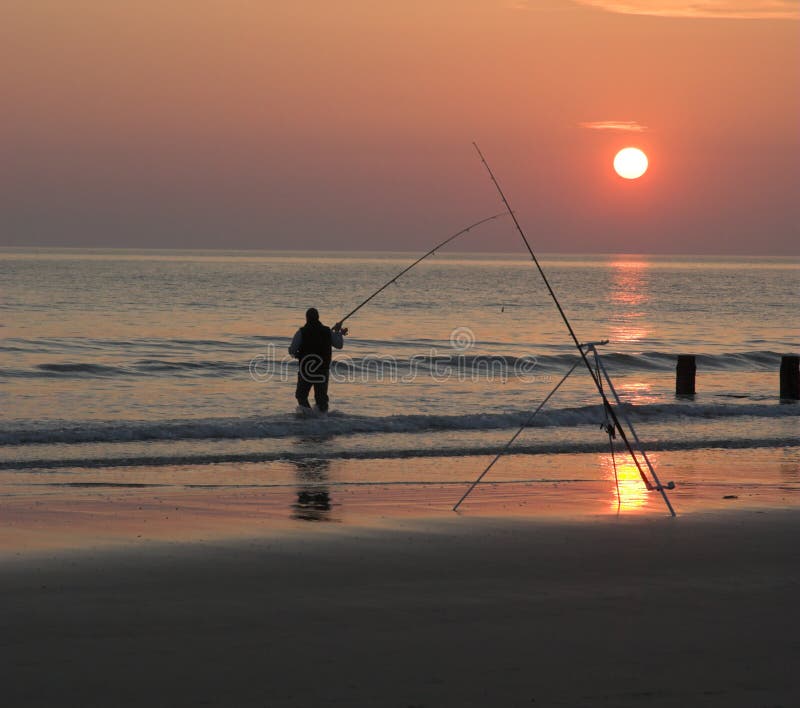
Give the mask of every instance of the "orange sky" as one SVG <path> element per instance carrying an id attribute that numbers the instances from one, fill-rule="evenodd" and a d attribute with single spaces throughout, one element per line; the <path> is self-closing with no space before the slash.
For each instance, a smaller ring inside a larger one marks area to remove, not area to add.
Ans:
<path id="1" fill-rule="evenodd" d="M 393 1 L 119 0 L 5 0 L 0 21 L 0 200 L 2 245 L 52 245 L 366 249 L 417 249 L 499 209 L 497 199 L 469 143 L 478 140 L 536 246 L 543 251 L 592 251 L 798 254 L 798 186 L 800 182 L 800 29 L 795 2 L 718 0 L 419 0 Z M 651 168 L 641 181 L 621 181 L 610 168 L 615 151 L 630 144 L 647 151 Z M 517 238 L 505 224 L 470 237 L 462 246 L 471 250 L 518 250 Z M 633 121 L 647 129 L 636 132 L 586 127 L 598 121 Z"/>

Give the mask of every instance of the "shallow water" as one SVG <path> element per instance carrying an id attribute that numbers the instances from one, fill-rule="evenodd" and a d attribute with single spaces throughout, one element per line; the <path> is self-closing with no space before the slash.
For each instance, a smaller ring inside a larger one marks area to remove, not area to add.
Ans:
<path id="1" fill-rule="evenodd" d="M 576 360 L 575 350 L 531 263 L 520 256 L 436 255 L 381 294 L 348 322 L 351 332 L 334 365 L 333 411 L 327 418 L 296 420 L 293 393 L 296 366 L 285 350 L 307 307 L 314 304 L 329 325 L 414 259 L 410 254 L 345 254 L 157 251 L 21 250 L 0 250 L 3 322 L 0 364 L 2 403 L 0 486 L 9 492 L 68 474 L 73 482 L 184 485 L 197 474 L 207 483 L 228 484 L 243 464 L 260 466 L 259 483 L 282 481 L 284 468 L 311 460 L 372 460 L 366 482 L 404 481 L 397 467 L 380 460 L 487 457 L 500 447 Z M 800 350 L 795 311 L 800 291 L 800 264 L 796 259 L 678 258 L 643 256 L 550 256 L 542 262 L 580 338 L 612 340 L 601 349 L 607 367 L 644 442 L 666 462 L 673 450 L 762 450 L 794 455 L 800 430 L 800 405 L 778 402 L 779 356 Z M 608 440 L 599 428 L 604 417 L 589 375 L 579 367 L 513 448 L 531 455 L 607 455 Z M 674 397 L 674 366 L 677 353 L 698 354 L 698 395 L 691 400 Z M 407 479 L 418 479 L 414 469 L 450 468 L 404 463 Z M 762 482 L 776 486 L 779 475 L 764 470 Z M 455 472 L 435 475 L 436 481 L 460 481 Z M 518 473 L 514 480 L 534 483 L 540 477 Z"/>

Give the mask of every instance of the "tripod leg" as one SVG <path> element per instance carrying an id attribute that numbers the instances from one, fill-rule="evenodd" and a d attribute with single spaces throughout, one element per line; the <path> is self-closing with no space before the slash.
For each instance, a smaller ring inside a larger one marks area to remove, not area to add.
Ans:
<path id="1" fill-rule="evenodd" d="M 462 503 L 494 465 L 507 451 L 517 438 L 557 391 L 575 369 L 581 361 L 576 361 L 563 377 L 533 412 L 527 418 L 504 447 L 494 458 L 467 490 L 461 498 L 453 507 L 452 511 L 457 511 L 459 507 Z"/>

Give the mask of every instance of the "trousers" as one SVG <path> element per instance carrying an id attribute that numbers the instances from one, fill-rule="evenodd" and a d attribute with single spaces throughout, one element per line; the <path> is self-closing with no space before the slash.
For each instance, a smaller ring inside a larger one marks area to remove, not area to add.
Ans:
<path id="1" fill-rule="evenodd" d="M 328 392 L 329 374 L 329 370 L 315 372 L 313 377 L 313 382 L 301 373 L 298 373 L 298 378 L 295 395 L 299 405 L 303 407 L 310 407 L 309 396 L 312 386 L 314 390 L 314 396 L 316 404 L 319 410 L 324 412 L 328 410 L 329 402 Z"/>

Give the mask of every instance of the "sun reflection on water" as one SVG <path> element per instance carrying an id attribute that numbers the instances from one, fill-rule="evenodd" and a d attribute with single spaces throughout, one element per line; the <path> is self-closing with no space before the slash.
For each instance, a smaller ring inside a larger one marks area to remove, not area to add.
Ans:
<path id="1" fill-rule="evenodd" d="M 649 493 L 631 456 L 617 451 L 615 453 L 619 492 L 615 483 L 614 464 L 610 452 L 601 456 L 600 464 L 604 480 L 610 481 L 611 497 L 608 504 L 610 509 L 630 512 L 641 510 L 647 505 Z M 648 455 L 653 465 L 657 466 L 653 454 Z"/>
<path id="2" fill-rule="evenodd" d="M 624 402 L 640 405 L 651 403 L 657 403 L 661 400 L 653 384 L 648 382 L 640 381 L 623 381 L 619 383 L 615 383 L 615 387 Z"/>
<path id="3" fill-rule="evenodd" d="M 643 309 L 650 299 L 648 288 L 648 279 L 649 263 L 642 260 L 616 260 L 611 263 L 610 300 L 612 305 L 611 324 L 611 339 L 615 342 L 637 342 L 647 337 L 650 333 L 644 322 L 645 313 Z"/>

